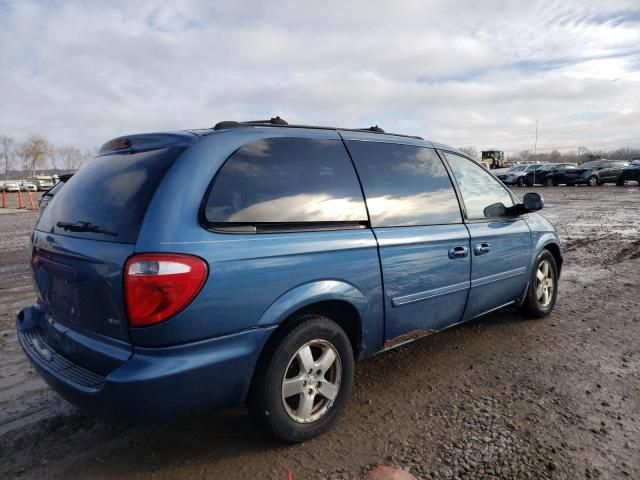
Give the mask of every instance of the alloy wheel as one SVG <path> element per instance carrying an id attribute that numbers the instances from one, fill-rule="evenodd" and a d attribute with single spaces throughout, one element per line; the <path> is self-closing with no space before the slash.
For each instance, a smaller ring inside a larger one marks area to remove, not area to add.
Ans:
<path id="1" fill-rule="evenodd" d="M 286 411 L 290 418 L 299 423 L 312 423 L 321 418 L 331 407 L 339 392 L 342 373 L 342 367 L 339 354 L 335 347 L 326 340 L 317 339 L 308 342 L 298 349 L 289 362 L 282 383 L 282 400 Z"/>
<path id="2" fill-rule="evenodd" d="M 548 260 L 542 260 L 538 265 L 536 276 L 536 294 L 538 301 L 542 307 L 547 307 L 550 303 L 552 301 L 555 285 L 552 266 Z"/>

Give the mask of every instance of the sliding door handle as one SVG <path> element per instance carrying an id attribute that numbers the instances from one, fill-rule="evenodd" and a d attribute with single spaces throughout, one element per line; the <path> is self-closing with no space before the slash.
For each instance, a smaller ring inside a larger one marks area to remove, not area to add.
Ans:
<path id="1" fill-rule="evenodd" d="M 467 247 L 463 246 L 457 246 L 450 248 L 448 254 L 451 259 L 459 258 L 463 258 L 468 256 L 469 250 Z"/>
<path id="2" fill-rule="evenodd" d="M 474 245 L 473 249 L 476 256 L 483 255 L 489 253 L 490 249 L 490 244 L 486 242 L 485 242 L 478 244 Z"/>

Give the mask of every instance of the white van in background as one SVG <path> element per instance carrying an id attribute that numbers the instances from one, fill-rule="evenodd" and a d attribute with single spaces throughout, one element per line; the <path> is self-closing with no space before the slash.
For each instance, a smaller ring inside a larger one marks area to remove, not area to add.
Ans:
<path id="1" fill-rule="evenodd" d="M 29 182 L 34 184 L 38 191 L 46 191 L 54 186 L 54 181 L 51 176 L 39 175 L 40 176 L 35 176 L 29 179 Z"/>

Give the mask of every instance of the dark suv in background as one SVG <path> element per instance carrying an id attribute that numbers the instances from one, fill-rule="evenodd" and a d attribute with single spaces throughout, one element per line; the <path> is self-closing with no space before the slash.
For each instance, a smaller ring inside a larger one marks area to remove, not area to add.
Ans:
<path id="1" fill-rule="evenodd" d="M 640 186 L 640 159 L 635 159 L 623 168 L 623 171 L 620 179 L 617 183 L 617 185 L 622 186 L 628 181 L 636 181 Z"/>
<path id="2" fill-rule="evenodd" d="M 601 185 L 605 183 L 620 183 L 624 168 L 629 163 L 622 160 L 597 160 L 584 163 L 570 171 L 567 171 L 565 176 L 567 185 L 586 184 L 590 186 L 594 186 Z"/>
<path id="3" fill-rule="evenodd" d="M 525 182 L 527 186 L 533 186 L 537 184 L 545 186 L 556 186 L 560 184 L 567 183 L 566 176 L 565 177 L 566 172 L 577 167 L 577 165 L 573 163 L 559 163 L 555 164 L 546 164 L 534 171 L 527 172 Z"/>

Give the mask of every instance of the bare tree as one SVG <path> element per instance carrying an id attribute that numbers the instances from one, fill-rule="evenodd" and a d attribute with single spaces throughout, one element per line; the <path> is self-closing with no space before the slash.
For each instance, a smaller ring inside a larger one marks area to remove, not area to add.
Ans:
<path id="1" fill-rule="evenodd" d="M 84 157 L 82 153 L 78 148 L 71 146 L 64 146 L 57 148 L 57 155 L 65 169 L 74 171 L 78 169 L 84 160 Z"/>
<path id="2" fill-rule="evenodd" d="M 460 147 L 459 150 L 467 155 L 472 158 L 477 159 L 478 159 L 478 153 L 474 146 L 466 146 L 464 147 Z"/>
<path id="3" fill-rule="evenodd" d="M 27 175 L 35 175 L 36 168 L 45 166 L 47 158 L 50 156 L 52 150 L 52 146 L 46 138 L 36 135 L 31 135 L 19 148 L 17 152 L 20 159 L 23 172 Z"/>
<path id="4" fill-rule="evenodd" d="M 529 162 L 532 160 L 532 156 L 529 150 L 523 150 L 518 153 L 517 156 L 518 161 L 524 163 Z"/>
<path id="5" fill-rule="evenodd" d="M 15 155 L 14 148 L 15 142 L 13 138 L 5 135 L 0 135 L 0 145 L 2 158 L 4 165 L 4 175 L 6 179 L 9 171 L 14 168 L 15 159 Z"/>
<path id="6" fill-rule="evenodd" d="M 50 152 L 49 157 L 49 162 L 51 166 L 54 171 L 54 173 L 57 173 L 60 163 L 59 147 L 53 147 Z"/>

